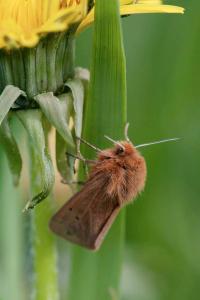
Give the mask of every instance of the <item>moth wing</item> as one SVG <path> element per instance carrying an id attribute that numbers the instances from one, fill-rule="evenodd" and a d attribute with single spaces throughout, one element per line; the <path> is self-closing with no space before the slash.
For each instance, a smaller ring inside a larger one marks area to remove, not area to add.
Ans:
<path id="1" fill-rule="evenodd" d="M 108 178 L 102 174 L 89 179 L 85 184 L 82 189 L 69 199 L 67 203 L 62 206 L 58 212 L 54 215 L 50 221 L 50 226 L 51 230 L 60 236 L 72 242 L 87 248 L 95 250 L 99 248 L 106 234 L 117 215 L 120 209 L 118 200 L 116 196 L 111 197 L 105 192 L 108 184 Z"/>

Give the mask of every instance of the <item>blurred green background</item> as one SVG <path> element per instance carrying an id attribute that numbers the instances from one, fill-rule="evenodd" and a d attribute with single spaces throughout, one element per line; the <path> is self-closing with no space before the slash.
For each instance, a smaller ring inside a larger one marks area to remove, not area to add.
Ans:
<path id="1" fill-rule="evenodd" d="M 122 292 L 121 300 L 172 300 L 199 299 L 200 289 L 200 236 L 199 232 L 200 224 L 200 207 L 199 196 L 200 192 L 199 175 L 200 162 L 199 157 L 200 148 L 199 133 L 200 107 L 199 103 L 200 93 L 199 75 L 200 63 L 200 2 L 196 0 L 185 1 L 175 1 L 186 9 L 185 15 L 138 15 L 127 17 L 122 19 L 127 66 L 128 106 L 128 120 L 130 124 L 130 139 L 137 144 L 166 138 L 177 137 L 183 138 L 178 142 L 157 145 L 141 149 L 146 159 L 148 168 L 148 175 L 146 187 L 144 191 L 133 204 L 127 207 L 126 220 L 126 240 L 121 288 Z M 0 221 L 0 300 L 20 300 L 29 299 L 28 287 L 31 279 L 27 276 L 29 272 L 31 259 L 29 234 L 27 217 L 21 216 L 22 198 L 16 190 L 12 187 L 11 180 L 6 161 L 2 151 L 0 151 L 0 196 L 1 200 Z M 77 65 L 89 68 L 90 62 L 92 29 L 89 29 L 78 38 L 76 56 Z M 67 244 L 60 242 L 64 252 Z M 66 282 L 63 278 L 60 282 L 65 286 Z M 65 261 L 63 269 L 68 268 Z M 174 0 L 169 3 L 175 4 Z"/>

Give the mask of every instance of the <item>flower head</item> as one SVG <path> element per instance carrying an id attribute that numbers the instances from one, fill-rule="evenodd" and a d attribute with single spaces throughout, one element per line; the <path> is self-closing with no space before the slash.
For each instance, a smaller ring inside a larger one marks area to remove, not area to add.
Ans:
<path id="1" fill-rule="evenodd" d="M 59 32 L 67 30 L 69 26 L 75 23 L 79 24 L 77 31 L 77 33 L 82 31 L 94 21 L 94 3 L 91 10 L 88 11 L 88 5 L 89 1 L 85 0 L 15 0 L 0 0 L 0 48 L 5 48 L 34 47 L 38 42 L 40 38 L 49 33 L 54 32 Z M 167 5 L 163 5 L 161 0 L 120 0 L 120 11 L 121 15 L 144 13 L 183 13 L 183 9 L 179 7 Z"/>
<path id="2" fill-rule="evenodd" d="M 81 21 L 85 17 L 87 6 L 87 0 L 36 0 L 0 0 L 0 48 L 34 47 L 42 36 L 50 32 L 58 32 L 67 30 L 70 25 Z"/>

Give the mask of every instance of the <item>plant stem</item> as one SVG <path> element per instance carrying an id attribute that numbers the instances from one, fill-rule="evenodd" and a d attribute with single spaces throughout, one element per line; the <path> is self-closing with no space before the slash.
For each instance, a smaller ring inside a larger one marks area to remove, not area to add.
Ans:
<path id="1" fill-rule="evenodd" d="M 91 143 L 102 149 L 109 145 L 104 137 L 105 133 L 115 139 L 119 139 L 123 137 L 123 131 L 126 120 L 126 89 L 125 60 L 120 23 L 118 1 L 96 0 L 95 5 L 95 23 L 94 32 L 93 53 L 91 71 L 91 80 L 89 90 L 89 95 L 86 104 L 84 119 L 84 138 Z M 125 211 L 123 210 L 113 225 L 104 242 L 101 248 L 97 253 L 92 253 L 81 249 L 77 247 L 73 247 L 72 260 L 72 269 L 69 287 L 69 299 L 74 300 L 78 299 L 85 300 L 110 300 L 113 294 L 119 295 L 119 285 L 120 283 L 124 236 Z M 84 146 L 82 150 L 85 157 L 90 158 L 94 157 L 94 152 Z"/>
<path id="2" fill-rule="evenodd" d="M 22 275 L 23 255 L 24 257 L 22 242 L 23 244 L 23 237 L 22 239 L 23 232 L 22 228 L 20 202 L 20 196 L 17 189 L 13 187 L 12 179 L 11 174 L 9 170 L 7 160 L 1 148 L 0 151 L 0 197 L 1 201 L 0 220 L 0 243 L 1 247 L 0 264 L 0 299 L 8 299 L 23 300 L 24 292 L 22 283 L 23 281 Z"/>
<path id="3" fill-rule="evenodd" d="M 33 265 L 34 272 L 33 283 L 33 295 L 32 299 L 37 300 L 55 300 L 59 299 L 58 294 L 57 269 L 57 255 L 55 242 L 54 237 L 50 232 L 48 227 L 48 223 L 53 211 L 52 198 L 52 194 L 42 203 L 35 208 L 31 215 L 32 235 Z M 31 185 L 32 195 L 35 195 L 39 193 L 41 188 L 41 177 L 38 171 L 40 168 L 34 148 L 34 145 L 30 147 L 31 167 L 30 175 L 31 173 Z"/>

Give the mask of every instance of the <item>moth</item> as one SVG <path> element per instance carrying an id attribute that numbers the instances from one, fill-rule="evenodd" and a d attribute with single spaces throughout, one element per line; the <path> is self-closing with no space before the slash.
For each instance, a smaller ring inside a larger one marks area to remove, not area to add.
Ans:
<path id="1" fill-rule="evenodd" d="M 127 126 L 125 135 L 126 141 L 116 141 L 106 136 L 104 136 L 114 143 L 113 148 L 101 150 L 81 139 L 80 140 L 96 150 L 98 152 L 97 159 L 92 162 L 92 166 L 87 180 L 79 192 L 70 198 L 50 220 L 50 228 L 53 232 L 67 240 L 92 250 L 97 250 L 101 247 L 102 242 L 108 231 L 121 209 L 123 207 L 132 201 L 143 189 L 145 185 L 146 175 L 147 171 L 144 157 L 139 153 L 138 148 L 153 144 L 174 140 L 177 139 L 171 139 L 159 141 L 151 143 L 134 146 L 129 139 L 127 133 Z M 80 156 L 79 159 L 83 160 Z"/>

